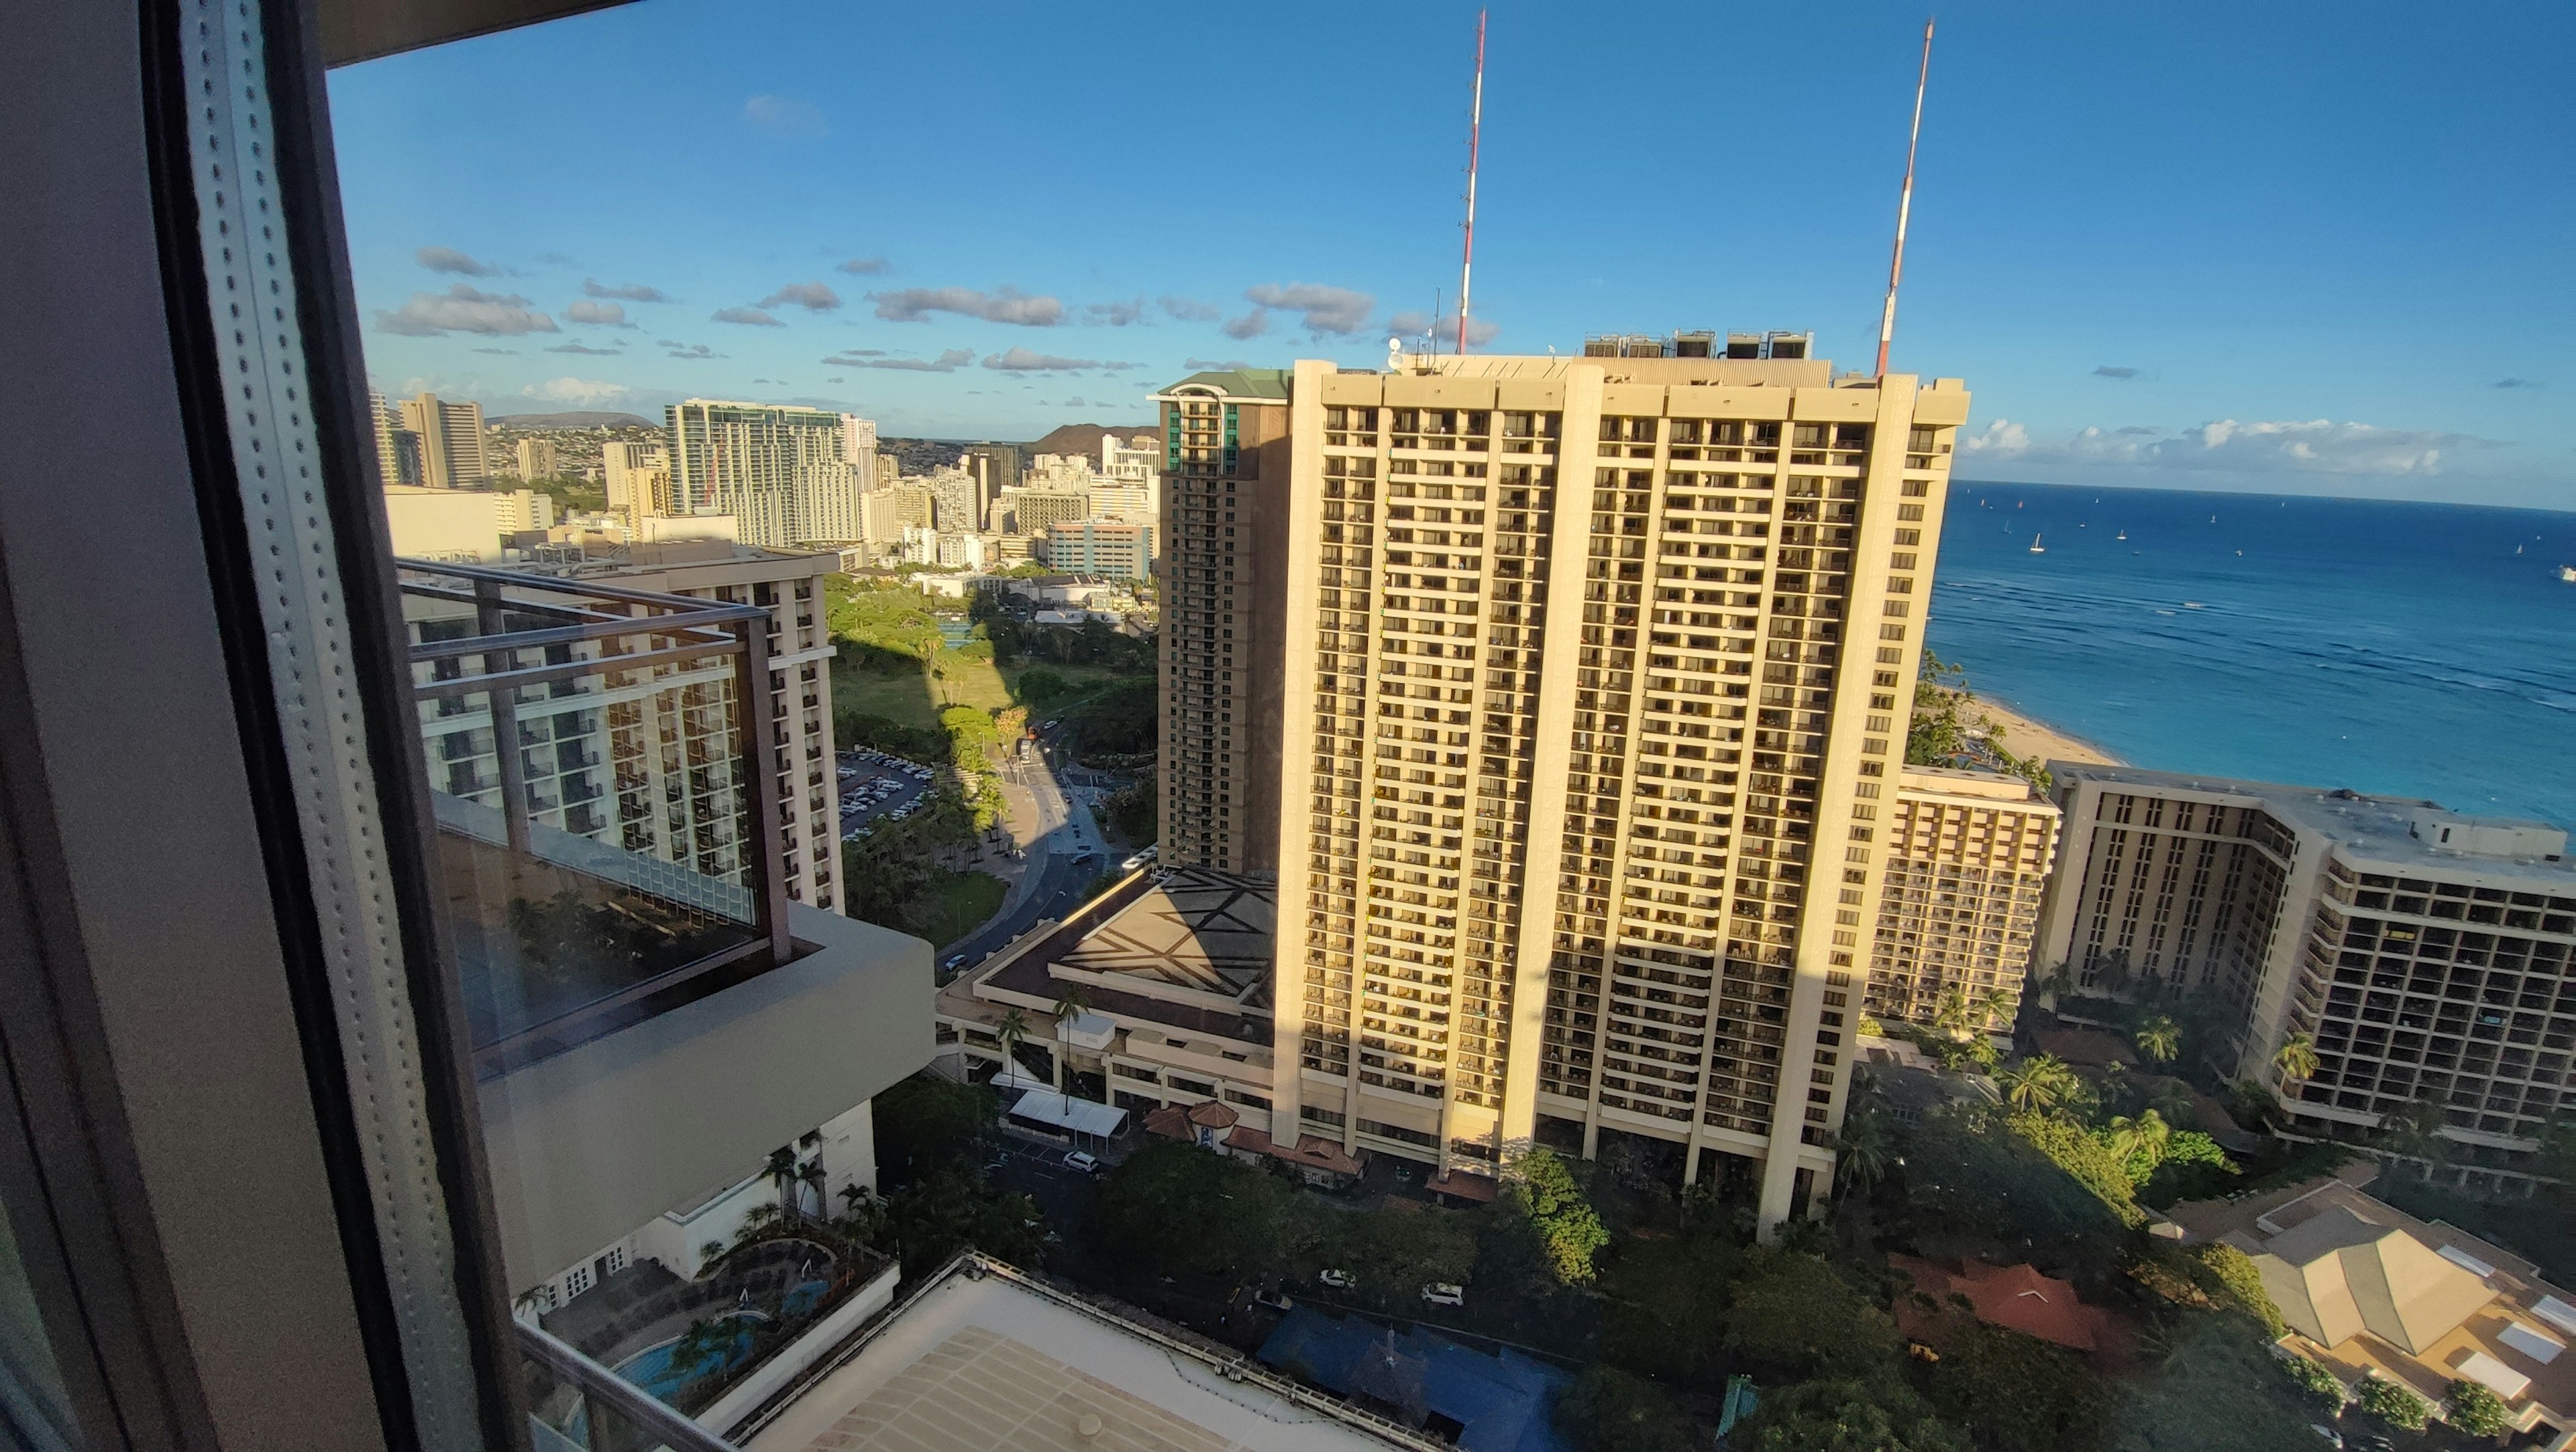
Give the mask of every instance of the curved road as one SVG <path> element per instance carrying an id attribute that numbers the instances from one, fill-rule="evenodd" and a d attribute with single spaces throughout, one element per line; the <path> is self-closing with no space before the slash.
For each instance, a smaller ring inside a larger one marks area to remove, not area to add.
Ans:
<path id="1" fill-rule="evenodd" d="M 1085 795 L 1078 787 L 1075 799 L 1067 799 L 1042 748 L 1040 754 L 1025 762 L 1013 760 L 1004 768 L 1008 781 L 1030 792 L 1036 803 L 1039 837 L 1027 846 L 1033 865 L 1016 886 L 1003 912 L 966 938 L 943 948 L 938 958 L 942 982 L 952 974 L 944 965 L 960 955 L 964 960 L 954 972 L 963 973 L 1043 919 L 1060 920 L 1083 901 L 1086 887 L 1108 867 L 1101 833 Z"/>

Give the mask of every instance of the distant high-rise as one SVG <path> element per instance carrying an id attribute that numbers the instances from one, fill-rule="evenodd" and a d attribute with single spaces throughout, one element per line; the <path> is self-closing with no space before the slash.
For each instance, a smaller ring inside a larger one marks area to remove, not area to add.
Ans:
<path id="1" fill-rule="evenodd" d="M 608 509 L 627 515 L 630 521 L 646 516 L 668 515 L 672 512 L 669 456 L 664 445 L 612 440 L 603 444 L 602 462 Z"/>
<path id="2" fill-rule="evenodd" d="M 666 407 L 673 513 L 714 512 L 736 516 L 743 543 L 775 548 L 806 540 L 858 539 L 862 469 L 845 458 L 846 415 L 798 406 L 694 399 Z"/>
<path id="3" fill-rule="evenodd" d="M 557 447 L 553 441 L 539 438 L 524 438 L 518 441 L 516 448 L 516 461 L 518 477 L 523 480 L 551 479 L 557 476 L 560 467 Z"/>
<path id="4" fill-rule="evenodd" d="M 1829 1181 L 1884 866 L 1953 440 L 1970 398 L 1956 380 L 1850 377 L 1784 350 L 1753 360 L 1687 356 L 1410 358 L 1388 372 L 1202 373 L 1165 389 L 1165 860 L 1277 873 L 1284 919 L 1277 954 L 1273 1133 L 1488 1169 L 1512 1143 L 1623 1133 L 1682 1146 L 1686 1180 L 1735 1164 L 1773 1222 Z"/>
<path id="5" fill-rule="evenodd" d="M 968 446 L 961 455 L 960 464 L 976 481 L 978 496 L 975 502 L 976 517 L 980 519 L 984 510 L 1006 490 L 1021 487 L 1025 464 L 1021 448 L 1013 444 L 987 442 Z"/>
<path id="6" fill-rule="evenodd" d="M 418 435 L 403 424 L 400 412 L 390 405 L 380 392 L 371 391 L 369 397 L 381 483 L 385 486 L 417 486 L 423 484 L 420 440 Z"/>
<path id="7" fill-rule="evenodd" d="M 445 402 L 429 392 L 400 403 L 401 426 L 418 437 L 421 461 L 418 482 L 428 487 L 477 489 L 487 487 L 492 473 L 488 460 L 483 413 L 480 404 Z"/>
<path id="8" fill-rule="evenodd" d="M 1146 523 L 1085 519 L 1052 524 L 1043 534 L 1044 563 L 1057 572 L 1142 580 L 1148 578 L 1154 556 L 1153 525 Z"/>
<path id="9" fill-rule="evenodd" d="M 1277 369 L 1195 374 L 1155 396 L 1164 417 L 1160 686 L 1162 699 L 1161 858 L 1167 864 L 1266 874 L 1280 870 L 1282 593 L 1289 583 L 1283 533 L 1288 524 L 1290 375 Z"/>

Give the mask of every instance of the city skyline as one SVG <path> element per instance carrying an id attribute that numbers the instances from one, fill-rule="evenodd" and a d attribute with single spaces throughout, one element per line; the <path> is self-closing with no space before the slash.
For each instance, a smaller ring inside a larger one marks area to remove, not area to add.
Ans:
<path id="1" fill-rule="evenodd" d="M 1197 13 L 1136 26 L 1176 74 L 1214 74 L 1257 45 L 1301 131 L 1252 186 L 1216 188 L 1178 228 L 1151 208 L 1152 179 L 1204 152 L 1186 115 L 1157 143 L 1116 94 L 1156 73 L 1121 38 L 1035 11 L 846 18 L 785 6 L 757 26 L 704 7 L 657 2 L 348 68 L 331 85 L 369 360 L 389 395 L 434 387 L 505 413 L 596 407 L 644 413 L 685 394 L 814 403 L 883 418 L 891 435 L 1036 437 L 1057 422 L 1143 418 L 1147 392 L 1206 363 L 1368 365 L 1454 287 L 1472 8 L 1319 17 L 1294 27 Z M 2570 203 L 2532 178 L 2569 105 L 2561 87 L 2515 83 L 2566 16 L 2474 12 L 2395 38 L 2367 18 L 2328 32 L 2289 16 L 2207 12 L 2188 23 L 2065 16 L 2037 25 L 1974 9 L 1941 17 L 1895 367 L 1982 378 L 1990 405 L 1961 450 L 1961 477 L 2576 505 L 2553 389 L 2576 385 L 2554 318 L 2576 299 L 2550 258 Z M 1477 314 L 1499 351 L 1575 351 L 1587 331 L 1812 326 L 1823 357 L 1866 362 L 1883 284 L 1919 15 L 1894 6 L 1824 17 L 1659 13 L 1599 34 L 1539 10 L 1502 6 L 1492 24 Z M 1616 85 L 1617 104 L 1558 131 L 1569 89 Z M 877 53 L 959 55 L 950 68 L 848 70 Z M 426 142 L 467 163 L 425 174 L 397 157 Z M 1639 225 L 1605 228 L 1586 209 L 1625 197 Z M 1638 140 L 1606 157 L 1592 144 L 1610 126 Z M 698 204 L 668 206 L 675 169 Z M 1707 185 L 1752 170 L 1775 182 Z"/>

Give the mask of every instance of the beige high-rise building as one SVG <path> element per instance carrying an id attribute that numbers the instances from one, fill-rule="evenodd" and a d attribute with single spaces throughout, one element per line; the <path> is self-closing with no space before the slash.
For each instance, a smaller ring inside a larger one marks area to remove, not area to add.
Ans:
<path id="1" fill-rule="evenodd" d="M 611 440 L 603 445 L 603 473 L 608 509 L 626 516 L 630 524 L 643 517 L 667 515 L 672 512 L 671 476 L 667 448 L 654 444 Z"/>
<path id="2" fill-rule="evenodd" d="M 518 441 L 516 448 L 516 465 L 518 476 L 522 481 L 555 478 L 560 470 L 557 445 L 549 439 L 527 438 Z"/>
<path id="3" fill-rule="evenodd" d="M 1954 992 L 1971 1015 L 1970 1027 L 1995 1028 L 2013 1020 L 2000 994 L 2017 1004 L 2029 969 L 2033 936 L 2054 858 L 2061 812 L 2022 778 L 1977 771 L 1907 766 L 1902 769 L 1881 844 L 1884 850 L 1865 1005 L 1871 1015 L 1889 1022 L 1930 1023 Z"/>
<path id="4" fill-rule="evenodd" d="M 1162 406 L 1165 441 L 1161 560 L 1163 618 L 1159 667 L 1162 706 L 1161 861 L 1251 874 L 1278 872 L 1283 849 L 1280 813 L 1285 591 L 1297 578 L 1285 544 L 1292 471 L 1289 431 L 1291 375 L 1281 369 L 1199 373 L 1154 396 Z"/>
<path id="5" fill-rule="evenodd" d="M 491 477 L 481 405 L 445 402 L 433 394 L 424 393 L 400 403 L 401 425 L 419 438 L 420 466 L 418 482 L 426 487 L 478 489 L 486 487 Z"/>
<path id="6" fill-rule="evenodd" d="M 1686 1180 L 1736 1161 L 1774 1222 L 1829 1177 L 1880 888 L 1955 430 L 1970 400 L 1957 380 L 1844 377 L 1805 357 L 1405 357 L 1389 370 L 1202 373 L 1164 390 L 1164 860 L 1279 877 L 1271 1132 L 1487 1171 L 1516 1142 L 1620 1132 L 1681 1146 Z"/>

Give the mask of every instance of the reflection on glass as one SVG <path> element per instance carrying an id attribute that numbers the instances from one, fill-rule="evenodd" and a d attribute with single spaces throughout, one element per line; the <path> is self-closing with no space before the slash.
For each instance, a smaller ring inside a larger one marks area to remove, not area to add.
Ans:
<path id="1" fill-rule="evenodd" d="M 771 778 L 755 761 L 768 672 L 761 660 L 767 612 L 751 607 L 623 591 L 498 571 L 407 562 L 402 575 L 418 710 L 437 824 L 446 917 L 475 1051 L 487 1072 L 546 1055 L 647 1015 L 654 1000 L 714 971 L 771 953 L 784 957 L 783 916 L 768 898 L 761 795 Z"/>
<path id="2" fill-rule="evenodd" d="M 9 1215 L 0 1211 L 0 1441 L 45 1452 L 79 1446 L 66 1388 L 43 1324 L 33 1287 L 22 1260 Z"/>

